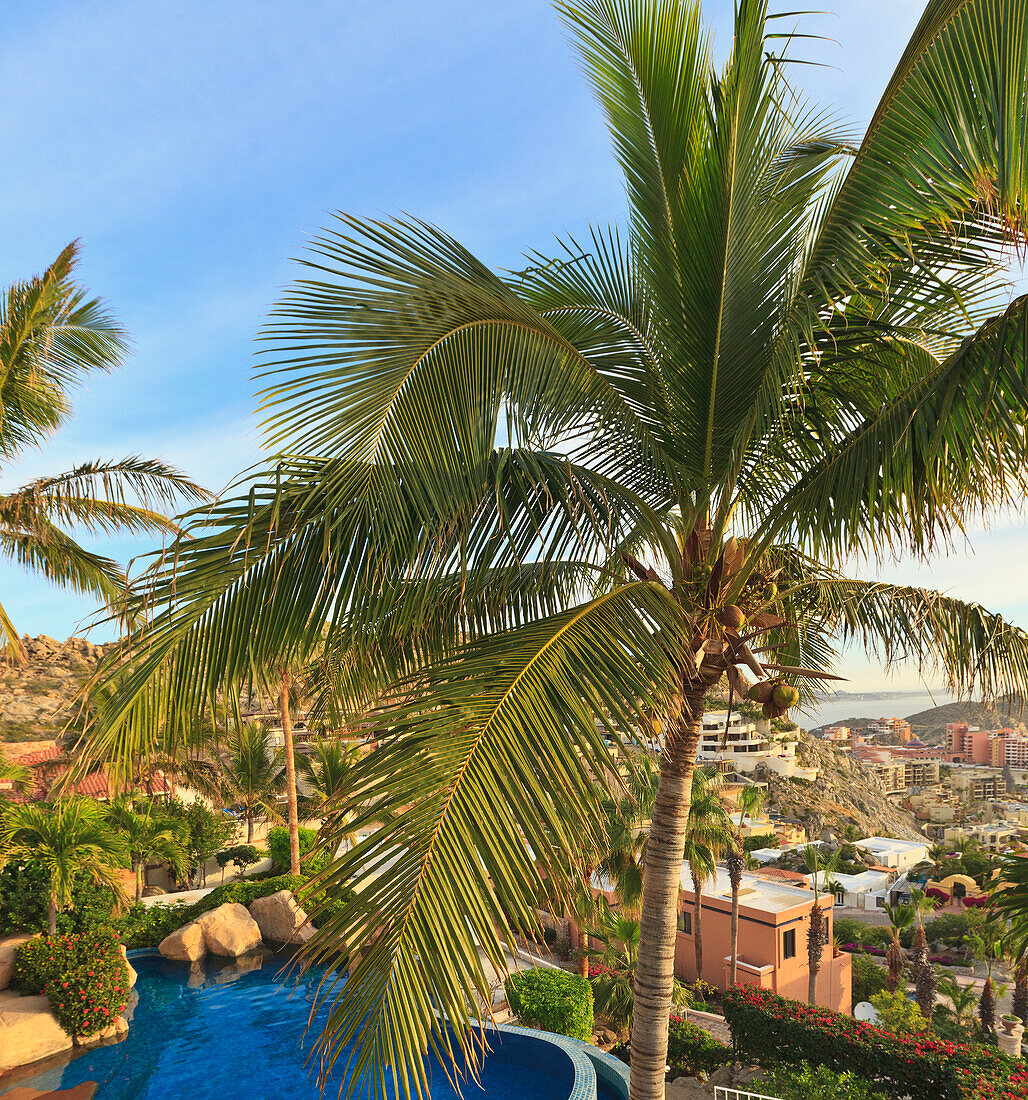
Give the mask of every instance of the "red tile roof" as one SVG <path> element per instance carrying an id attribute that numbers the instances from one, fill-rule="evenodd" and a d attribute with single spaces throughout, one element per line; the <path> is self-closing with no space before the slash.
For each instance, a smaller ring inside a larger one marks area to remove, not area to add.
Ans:
<path id="1" fill-rule="evenodd" d="M 63 752 L 54 743 L 46 748 L 17 757 L 16 762 L 32 771 L 34 783 L 24 793 L 0 781 L 0 786 L 8 786 L 7 798 L 10 802 L 29 803 L 45 799 L 56 782 L 67 768 Z M 100 801 L 108 801 L 111 796 L 107 775 L 101 769 L 83 777 L 74 787 L 74 793 Z M 169 788 L 162 773 L 156 773 L 151 780 L 142 781 L 141 787 L 149 795 L 169 793 Z"/>

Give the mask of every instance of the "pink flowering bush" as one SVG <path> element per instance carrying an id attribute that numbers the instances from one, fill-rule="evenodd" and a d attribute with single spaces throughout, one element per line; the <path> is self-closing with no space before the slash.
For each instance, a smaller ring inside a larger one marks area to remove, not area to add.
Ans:
<path id="1" fill-rule="evenodd" d="M 47 997 L 54 1015 L 65 1031 L 74 1036 L 90 1036 L 105 1029 L 115 1022 L 125 1008 L 129 990 L 127 967 L 121 954 L 118 935 L 110 928 L 100 928 L 78 934 L 37 937 L 17 948 L 12 986 L 26 993 L 41 993 Z"/>
<path id="2" fill-rule="evenodd" d="M 895 1096 L 924 1100 L 1028 1100 L 1028 1078 L 1022 1062 L 1009 1059 L 994 1048 L 946 1041 L 929 1032 L 901 1036 L 830 1010 L 790 1000 L 763 989 L 734 988 L 724 993 L 724 1014 L 731 1029 L 735 1053 L 763 1064 L 807 1062 L 857 1074 L 886 1086 Z"/>

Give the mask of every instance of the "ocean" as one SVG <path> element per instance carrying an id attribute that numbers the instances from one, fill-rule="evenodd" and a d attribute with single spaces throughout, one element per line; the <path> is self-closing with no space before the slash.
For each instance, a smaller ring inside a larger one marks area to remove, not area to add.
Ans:
<path id="1" fill-rule="evenodd" d="M 790 717 L 805 729 L 812 729 L 853 717 L 870 718 L 904 718 L 930 708 L 957 701 L 955 697 L 942 692 L 907 691 L 892 693 L 855 693 L 826 697 L 818 704 L 806 710 L 796 712 Z"/>

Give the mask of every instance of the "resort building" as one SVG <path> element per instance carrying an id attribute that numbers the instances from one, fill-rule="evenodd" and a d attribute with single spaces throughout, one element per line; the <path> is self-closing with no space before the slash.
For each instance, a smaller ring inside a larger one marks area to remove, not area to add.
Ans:
<path id="1" fill-rule="evenodd" d="M 945 758 L 954 763 L 974 764 L 992 767 L 1001 767 L 1007 764 L 1022 767 L 1028 765 L 1028 739 L 1013 729 L 984 730 L 966 723 L 951 723 L 947 725 Z"/>
<path id="2" fill-rule="evenodd" d="M 907 871 L 928 858 L 928 844 L 924 841 L 914 841 L 872 836 L 854 842 L 855 846 L 872 854 L 880 866 L 895 869 L 901 872 Z"/>
<path id="3" fill-rule="evenodd" d="M 740 893 L 737 980 L 740 985 L 765 988 L 794 999 L 806 1001 L 809 975 L 806 946 L 809 917 L 815 899 L 812 890 L 802 885 L 754 874 L 744 874 Z M 674 972 L 681 980 L 692 981 L 699 977 L 723 990 L 729 985 L 731 945 L 731 889 L 727 871 L 720 867 L 715 878 L 701 887 L 701 910 L 703 949 L 703 974 L 696 974 L 693 917 L 694 894 L 688 866 L 683 864 Z M 832 941 L 832 913 L 835 898 L 829 892 L 819 898 L 828 924 L 828 943 L 823 952 L 817 987 L 817 1004 L 848 1014 L 851 1008 L 851 956 L 834 948 Z"/>
<path id="4" fill-rule="evenodd" d="M 763 720 L 755 722 L 733 712 L 730 718 L 727 711 L 704 714 L 698 760 L 702 763 L 716 763 L 727 771 L 748 774 L 762 766 L 779 775 L 789 778 L 801 778 L 812 782 L 817 778 L 818 769 L 801 766 L 796 759 L 796 741 L 784 741 L 771 732 L 769 724 Z"/>
<path id="5" fill-rule="evenodd" d="M 1000 769 L 974 768 L 968 767 L 954 768 L 949 777 L 949 785 L 951 790 L 959 794 L 966 800 L 977 802 L 993 801 L 1000 798 L 1006 794 L 1006 782 Z"/>

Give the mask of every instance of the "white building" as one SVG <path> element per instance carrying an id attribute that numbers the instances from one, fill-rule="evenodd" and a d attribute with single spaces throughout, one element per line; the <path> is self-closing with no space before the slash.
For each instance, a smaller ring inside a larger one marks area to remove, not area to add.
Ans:
<path id="1" fill-rule="evenodd" d="M 874 836 L 855 841 L 855 846 L 871 853 L 877 860 L 880 865 L 902 871 L 907 871 L 928 858 L 928 841 L 910 841 Z"/>
<path id="2" fill-rule="evenodd" d="M 834 892 L 837 905 L 853 908 L 873 909 L 882 907 L 887 897 L 890 885 L 896 876 L 894 872 L 869 869 L 863 872 L 853 875 L 835 872 L 831 873 L 829 886 Z M 808 882 L 813 885 L 813 874 L 805 876 Z M 818 873 L 819 883 L 823 878 L 823 874 Z"/>
<path id="3" fill-rule="evenodd" d="M 762 765 L 785 778 L 801 778 L 812 782 L 817 779 L 818 769 L 804 767 L 796 761 L 796 745 L 795 741 L 783 742 L 770 732 L 769 724 L 765 721 L 756 722 L 743 718 L 733 711 L 730 721 L 727 710 L 704 714 L 698 758 L 701 763 L 724 763 L 733 771 L 748 775 Z"/>

